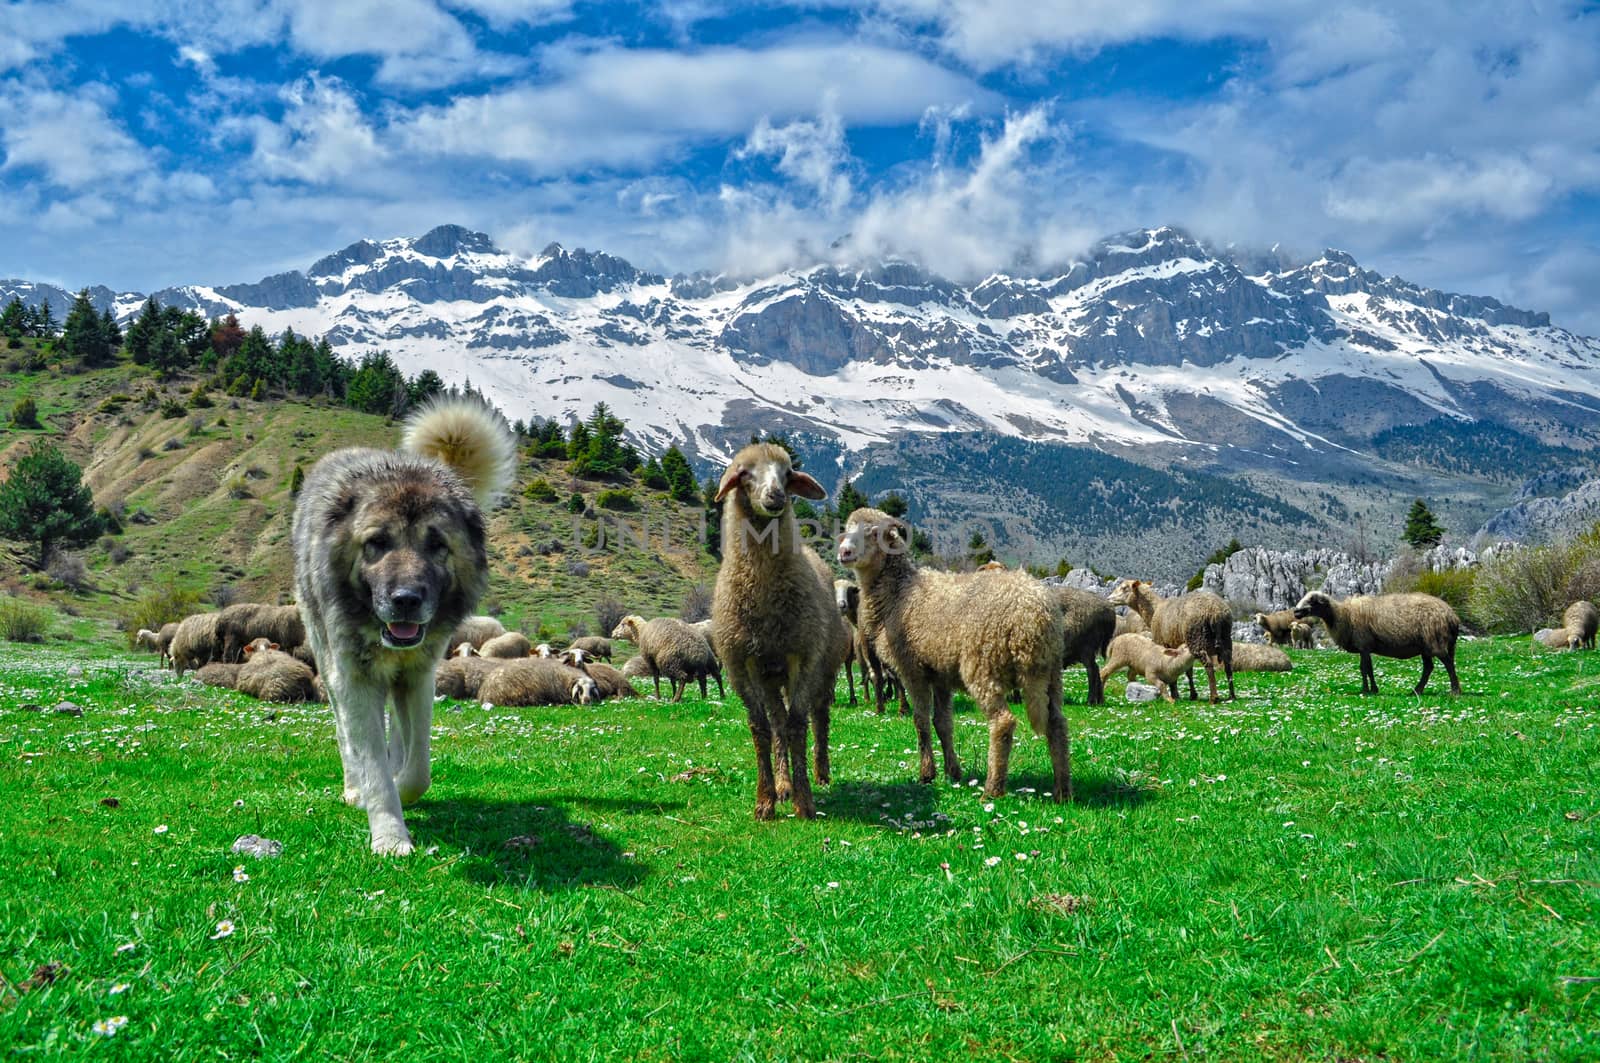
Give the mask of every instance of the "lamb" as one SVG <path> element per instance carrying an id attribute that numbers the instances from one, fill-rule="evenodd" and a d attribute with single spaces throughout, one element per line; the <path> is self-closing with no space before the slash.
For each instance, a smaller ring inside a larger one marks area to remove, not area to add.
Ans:
<path id="1" fill-rule="evenodd" d="M 485 641 L 477 650 L 478 655 L 486 658 L 515 659 L 530 657 L 532 651 L 532 644 L 526 636 L 516 632 L 510 632 Z"/>
<path id="2" fill-rule="evenodd" d="M 1085 667 L 1088 681 L 1087 705 L 1101 705 L 1105 701 L 1100 671 L 1096 659 L 1107 652 L 1117 627 L 1115 609 L 1097 594 L 1068 587 L 1053 587 L 1052 591 L 1063 617 L 1064 643 L 1063 668 L 1079 663 Z"/>
<path id="3" fill-rule="evenodd" d="M 642 654 L 629 659 L 624 665 L 621 671 L 624 677 L 631 680 L 636 678 L 653 679 L 658 675 Z"/>
<path id="4" fill-rule="evenodd" d="M 846 675 L 849 703 L 852 707 L 857 704 L 854 684 L 853 665 L 859 662 L 861 666 L 863 691 L 865 690 L 867 667 L 864 654 L 860 650 L 860 637 L 856 622 L 859 591 L 851 581 L 835 579 L 833 583 L 835 604 L 846 623 L 851 647 L 845 658 L 844 669 Z"/>
<path id="5" fill-rule="evenodd" d="M 196 669 L 219 658 L 220 645 L 216 613 L 200 613 L 184 618 L 179 624 L 170 646 L 170 652 L 176 673 L 180 676 L 187 670 Z"/>
<path id="6" fill-rule="evenodd" d="M 237 689 L 238 676 L 242 665 L 217 662 L 211 662 L 200 667 L 195 674 L 196 679 L 204 685 L 232 689 Z"/>
<path id="7" fill-rule="evenodd" d="M 932 782 L 935 772 L 929 728 L 930 716 L 939 736 L 946 773 L 953 782 L 962 777 L 953 742 L 952 690 L 963 687 L 981 706 L 989 725 L 988 777 L 983 792 L 990 797 L 1004 794 L 1016 720 L 1007 703 L 1007 691 L 1020 690 L 1033 729 L 1047 738 L 1053 768 L 1055 801 L 1071 797 L 1069 735 L 1061 710 L 1064 631 L 1060 610 L 1047 590 L 1025 573 L 950 574 L 918 568 L 909 555 L 910 527 L 876 508 L 863 508 L 851 513 L 839 543 L 838 559 L 855 571 L 861 591 L 860 625 L 875 641 L 881 631 L 885 661 L 894 667 L 911 698 L 919 741 L 921 782 Z"/>
<path id="8" fill-rule="evenodd" d="M 900 697 L 900 715 L 910 715 L 904 690 L 893 670 L 884 661 L 877 643 L 881 641 L 881 631 L 878 640 L 869 640 L 858 624 L 860 590 L 855 584 L 845 580 L 835 580 L 836 602 L 848 624 L 853 639 L 846 667 L 848 681 L 849 675 L 849 662 L 853 661 L 859 665 L 863 692 L 867 688 L 869 671 L 871 677 L 876 714 L 884 715 L 888 699 Z M 851 704 L 855 703 L 853 693 Z"/>
<path id="9" fill-rule="evenodd" d="M 573 639 L 568 648 L 583 650 L 587 658 L 599 658 L 609 661 L 613 655 L 613 647 L 610 639 L 600 636 L 587 636 Z"/>
<path id="10" fill-rule="evenodd" d="M 822 499 L 827 493 L 814 478 L 795 468 L 788 451 L 774 444 L 751 444 L 737 453 L 720 479 L 715 501 L 722 502 L 722 563 L 714 590 L 712 616 L 717 658 L 727 666 L 733 686 L 745 704 L 757 756 L 758 781 L 754 814 L 759 821 L 775 818 L 775 802 L 791 796 L 797 817 L 816 817 L 806 757 L 807 728 L 815 727 L 815 771 L 819 785 L 831 781 L 827 738 L 836 676 L 850 650 L 850 636 L 833 600 L 831 572 L 821 558 L 802 541 L 792 498 Z"/>
<path id="11" fill-rule="evenodd" d="M 484 678 L 479 689 L 479 698 L 485 705 L 526 706 L 569 704 L 591 705 L 601 700 L 597 682 L 584 673 L 552 661 L 539 658 L 527 658 L 509 662 L 495 669 Z"/>
<path id="12" fill-rule="evenodd" d="M 1127 605 L 1143 618 L 1153 639 L 1161 645 L 1174 648 L 1186 645 L 1206 670 L 1212 705 L 1219 701 L 1215 667 L 1220 663 L 1226 674 L 1230 700 L 1236 697 L 1232 675 L 1232 619 L 1226 603 L 1214 593 L 1202 590 L 1189 593 L 1173 599 L 1161 599 L 1148 584 L 1141 580 L 1125 579 L 1114 588 L 1108 600 L 1112 605 Z M 1197 696 L 1192 673 L 1189 678 L 1191 701 Z"/>
<path id="13" fill-rule="evenodd" d="M 144 627 L 136 631 L 135 644 L 159 653 L 160 649 L 158 632 Z"/>
<path id="14" fill-rule="evenodd" d="M 452 632 L 447 644 L 453 652 L 463 642 L 470 643 L 474 649 L 480 648 L 484 642 L 506 633 L 506 629 L 497 619 L 487 616 L 471 616 L 460 622 Z"/>
<path id="15" fill-rule="evenodd" d="M 1190 670 L 1195 659 L 1188 647 L 1170 648 L 1159 645 L 1147 633 L 1130 633 L 1113 637 L 1108 648 L 1105 666 L 1098 672 L 1101 684 L 1125 669 L 1132 675 L 1137 673 L 1157 689 L 1168 702 L 1175 702 L 1176 681 Z"/>
<path id="16" fill-rule="evenodd" d="M 287 654 L 306 642 L 306 633 L 303 621 L 296 606 L 273 606 L 251 603 L 242 603 L 225 607 L 217 615 L 218 637 L 220 641 L 220 660 L 227 663 L 235 663 L 244 661 L 243 647 L 261 637 L 276 645 Z"/>
<path id="17" fill-rule="evenodd" d="M 1310 623 L 1297 620 L 1291 627 L 1290 641 L 1292 646 L 1301 649 L 1314 649 L 1316 644 L 1314 626 Z"/>
<path id="18" fill-rule="evenodd" d="M 1278 646 L 1289 644 L 1292 637 L 1292 629 L 1296 621 L 1293 609 L 1285 609 L 1269 613 L 1257 612 L 1252 619 L 1266 634 L 1271 645 Z"/>
<path id="19" fill-rule="evenodd" d="M 1292 663 L 1287 654 L 1279 647 L 1271 644 L 1240 643 L 1233 646 L 1233 672 L 1287 672 L 1292 670 Z"/>
<path id="20" fill-rule="evenodd" d="M 1131 609 L 1126 609 L 1118 615 L 1113 637 L 1119 636 L 1124 634 L 1147 633 L 1149 629 L 1142 616 L 1137 612 Z"/>
<path id="21" fill-rule="evenodd" d="M 1422 673 L 1413 693 L 1422 695 L 1437 658 L 1442 662 L 1450 678 L 1451 694 L 1462 693 L 1453 660 L 1461 623 L 1454 610 L 1439 597 L 1418 593 L 1355 596 L 1339 603 L 1320 591 L 1306 594 L 1293 610 L 1299 620 L 1314 616 L 1321 620 L 1331 640 L 1345 651 L 1360 654 L 1363 695 L 1379 691 L 1372 663 L 1373 654 L 1400 659 L 1422 656 Z"/>
<path id="22" fill-rule="evenodd" d="M 236 689 L 264 701 L 283 702 L 315 701 L 318 697 L 314 672 L 307 666 L 286 653 L 265 638 L 257 638 L 243 647 L 244 661 L 237 676 Z"/>
<path id="23" fill-rule="evenodd" d="M 641 616 L 631 615 L 623 618 L 611 634 L 611 639 L 621 639 L 634 642 L 650 671 L 658 698 L 660 678 L 668 678 L 674 701 L 681 701 L 689 681 L 699 681 L 702 697 L 706 697 L 706 678 L 714 675 L 717 679 L 720 697 L 724 696 L 720 668 L 710 645 L 692 625 L 674 618 L 657 618 L 646 622 Z"/>
<path id="24" fill-rule="evenodd" d="M 1581 600 L 1570 604 L 1563 615 L 1563 625 L 1573 640 L 1571 648 L 1593 650 L 1596 645 L 1597 629 L 1600 629 L 1600 612 L 1591 601 Z"/>
<path id="25" fill-rule="evenodd" d="M 435 696 L 475 700 L 479 697 L 481 686 L 487 676 L 509 663 L 504 659 L 471 656 L 465 658 L 451 657 L 441 663 L 435 674 Z"/>
<path id="26" fill-rule="evenodd" d="M 1547 628 L 1536 631 L 1532 637 L 1535 644 L 1552 650 L 1566 650 L 1574 648 L 1574 643 L 1578 641 L 1566 627 L 1560 628 Z"/>

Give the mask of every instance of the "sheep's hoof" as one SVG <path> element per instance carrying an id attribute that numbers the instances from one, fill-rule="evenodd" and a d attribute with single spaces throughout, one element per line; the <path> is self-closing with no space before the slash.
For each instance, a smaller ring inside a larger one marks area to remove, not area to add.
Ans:
<path id="1" fill-rule="evenodd" d="M 925 785 L 932 784 L 937 777 L 937 771 L 930 765 L 922 768 L 919 772 L 919 782 Z"/>
<path id="2" fill-rule="evenodd" d="M 758 801 L 754 810 L 754 816 L 757 821 L 770 821 L 775 819 L 775 815 L 774 804 L 769 801 Z"/>
<path id="3" fill-rule="evenodd" d="M 818 768 L 815 772 L 815 780 L 818 785 L 826 786 L 831 784 L 831 771 Z"/>
<path id="4" fill-rule="evenodd" d="M 786 780 L 777 782 L 775 792 L 776 800 L 780 802 L 789 801 L 792 796 L 792 788 L 790 783 Z"/>
<path id="5" fill-rule="evenodd" d="M 810 801 L 802 803 L 796 803 L 795 812 L 797 818 L 806 819 L 813 819 L 817 818 L 817 811 L 814 803 Z"/>

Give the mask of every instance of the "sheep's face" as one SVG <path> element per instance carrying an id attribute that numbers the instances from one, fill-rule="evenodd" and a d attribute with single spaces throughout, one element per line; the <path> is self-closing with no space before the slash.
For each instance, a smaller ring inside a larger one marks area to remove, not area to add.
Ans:
<path id="1" fill-rule="evenodd" d="M 582 670 L 586 654 L 583 650 L 576 648 L 570 648 L 562 652 L 559 659 L 564 663 L 570 666 Z"/>
<path id="2" fill-rule="evenodd" d="M 462 642 L 451 655 L 458 658 L 467 658 L 478 655 L 478 650 L 473 646 L 471 642 Z"/>
<path id="3" fill-rule="evenodd" d="M 534 647 L 531 655 L 540 658 L 550 658 L 553 654 L 552 649 L 548 643 L 541 643 Z"/>
<path id="4" fill-rule="evenodd" d="M 247 661 L 254 654 L 266 650 L 276 651 L 280 649 L 279 645 L 271 642 L 266 638 L 262 637 L 254 640 L 243 647 L 243 656 Z"/>
<path id="5" fill-rule="evenodd" d="M 1326 594 L 1319 592 L 1311 592 L 1306 594 L 1294 608 L 1293 612 L 1296 619 L 1303 620 L 1312 617 L 1326 617 L 1332 614 L 1332 601 Z"/>
<path id="6" fill-rule="evenodd" d="M 852 513 L 838 542 L 837 555 L 840 563 L 859 572 L 870 572 L 879 569 L 887 557 L 905 554 L 909 547 L 909 533 L 905 523 L 878 510 L 862 508 Z"/>
<path id="7" fill-rule="evenodd" d="M 1137 596 L 1140 580 L 1126 579 L 1118 583 L 1109 594 L 1107 601 L 1114 606 L 1123 606 L 1132 605 Z"/>
<path id="8" fill-rule="evenodd" d="M 789 504 L 791 495 L 817 500 L 826 497 L 826 492 L 814 478 L 794 468 L 788 452 L 775 444 L 751 444 L 738 453 L 723 475 L 715 499 L 718 503 L 735 490 L 742 492 L 752 512 L 760 517 L 771 518 L 781 515 Z"/>
<path id="9" fill-rule="evenodd" d="M 637 643 L 638 633 L 644 622 L 642 617 L 631 615 L 622 619 L 611 633 L 610 638 L 619 639 Z"/>
<path id="10" fill-rule="evenodd" d="M 598 686 L 592 678 L 585 676 L 574 678 L 570 692 L 574 704 L 587 705 L 596 704 L 601 700 Z"/>

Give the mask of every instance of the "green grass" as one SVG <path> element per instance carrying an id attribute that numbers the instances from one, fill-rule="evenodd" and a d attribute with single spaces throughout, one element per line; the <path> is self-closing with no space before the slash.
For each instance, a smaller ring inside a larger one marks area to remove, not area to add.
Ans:
<path id="1" fill-rule="evenodd" d="M 912 725 L 839 705 L 834 720 L 835 783 L 817 793 L 823 820 L 754 822 L 752 752 L 736 701 L 501 710 L 441 703 L 434 729 L 434 789 L 408 815 L 420 852 L 402 861 L 369 856 L 364 815 L 337 802 L 338 765 L 326 707 L 261 705 L 237 695 L 151 679 L 149 658 L 98 657 L 67 678 L 74 656 L 58 649 L 0 647 L 0 949 L 0 972 L 15 987 L 49 961 L 70 969 L 49 987 L 0 991 L 0 1043 L 14 1056 L 94 1052 L 126 1058 L 1127 1059 L 1593 1059 L 1600 1055 L 1600 983 L 1600 951 L 1595 655 L 1529 654 L 1524 639 L 1463 643 L 1464 698 L 1407 695 L 1417 663 L 1380 661 L 1381 697 L 1359 698 L 1355 658 L 1335 652 L 1297 652 L 1294 674 L 1242 676 L 1236 704 L 1127 705 L 1082 706 L 1082 673 L 1068 674 L 1077 803 L 1051 805 L 1043 741 L 1018 741 L 1011 795 L 989 804 L 971 786 L 915 785 Z M 969 771 L 981 766 L 986 733 L 969 703 L 958 702 L 957 746 Z M 246 832 L 282 840 L 282 858 L 255 862 L 227 851 Z M 83 718 L 20 712 L 22 700 L 50 706 L 67 696 L 87 709 Z M 105 1039 L 92 1026 L 122 1014 L 127 1027 Z"/>

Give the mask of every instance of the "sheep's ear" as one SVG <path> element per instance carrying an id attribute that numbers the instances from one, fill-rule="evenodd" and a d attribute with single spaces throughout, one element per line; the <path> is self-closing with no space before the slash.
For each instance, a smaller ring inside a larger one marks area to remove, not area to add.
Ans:
<path id="1" fill-rule="evenodd" d="M 717 492 L 713 499 L 716 503 L 723 501 L 724 497 L 748 476 L 748 469 L 736 465 L 729 468 L 724 474 L 719 484 Z"/>
<path id="2" fill-rule="evenodd" d="M 269 643 L 268 648 L 274 651 L 280 650 L 280 645 L 276 643 Z"/>
<path id="3" fill-rule="evenodd" d="M 904 545 L 907 540 L 906 526 L 903 522 L 896 520 L 889 524 L 884 533 L 885 539 L 887 543 L 898 546 Z"/>
<path id="4" fill-rule="evenodd" d="M 826 492 L 819 482 L 805 472 L 791 469 L 787 481 L 787 491 L 815 501 L 826 497 Z"/>

